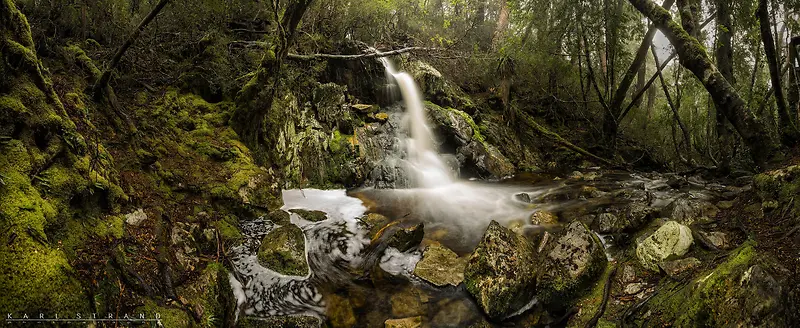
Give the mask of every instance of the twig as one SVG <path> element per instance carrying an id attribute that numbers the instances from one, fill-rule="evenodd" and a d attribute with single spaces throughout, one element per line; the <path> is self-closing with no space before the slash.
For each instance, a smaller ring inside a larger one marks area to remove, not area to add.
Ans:
<path id="1" fill-rule="evenodd" d="M 376 52 L 353 55 L 322 54 L 317 54 L 305 55 L 289 53 L 287 59 L 307 61 L 314 60 L 330 59 L 345 60 L 353 60 L 365 58 L 377 58 L 397 55 L 408 52 L 431 51 L 438 51 L 442 50 L 438 48 L 418 47 L 408 47 L 400 49 L 384 52 Z"/>

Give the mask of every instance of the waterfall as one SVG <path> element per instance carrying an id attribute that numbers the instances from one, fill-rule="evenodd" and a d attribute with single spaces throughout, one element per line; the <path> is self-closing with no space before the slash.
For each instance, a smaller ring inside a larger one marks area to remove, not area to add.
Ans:
<path id="1" fill-rule="evenodd" d="M 416 179 L 417 186 L 429 188 L 451 184 L 453 180 L 449 169 L 439 155 L 433 142 L 433 134 L 427 120 L 424 106 L 421 95 L 413 78 L 407 72 L 397 72 L 392 62 L 383 56 L 380 60 L 386 69 L 387 77 L 391 76 L 400 90 L 406 109 L 410 133 L 410 137 L 407 141 L 408 159 L 409 165 Z"/>

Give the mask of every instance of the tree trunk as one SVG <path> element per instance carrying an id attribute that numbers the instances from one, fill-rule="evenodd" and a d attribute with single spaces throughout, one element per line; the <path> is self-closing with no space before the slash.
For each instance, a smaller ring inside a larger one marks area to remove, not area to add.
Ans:
<path id="1" fill-rule="evenodd" d="M 285 10 L 278 27 L 278 44 L 267 50 L 262 59 L 261 66 L 250 80 L 238 93 L 236 99 L 237 108 L 231 119 L 233 127 L 256 155 L 255 157 L 260 157 L 263 147 L 272 147 L 264 143 L 264 133 L 266 122 L 266 118 L 272 108 L 272 103 L 278 92 L 281 75 L 282 64 L 288 55 L 289 49 L 293 43 L 297 28 L 303 16 L 314 0 L 298 0 L 290 2 Z"/>
<path id="2" fill-rule="evenodd" d="M 731 19 L 731 8 L 729 0 L 717 0 L 717 40 L 718 44 L 715 53 L 717 66 L 721 74 L 731 85 L 735 85 L 735 81 L 733 71 L 733 56 L 732 37 L 734 34 L 733 25 Z M 720 152 L 720 169 L 724 172 L 728 171 L 732 149 L 731 140 L 727 121 L 720 108 L 715 106 L 716 135 L 717 142 Z"/>
<path id="3" fill-rule="evenodd" d="M 699 40 L 700 40 L 701 32 L 702 28 L 697 25 L 700 17 L 700 5 L 699 0 L 678 0 L 678 9 L 681 20 L 681 24 L 684 30 L 691 36 Z"/>
<path id="4" fill-rule="evenodd" d="M 692 148 L 691 143 L 691 139 L 687 129 L 680 117 L 678 110 L 678 106 L 673 102 L 669 92 L 669 88 L 665 81 L 660 65 L 655 46 L 651 46 L 651 51 L 654 58 L 655 64 L 662 88 L 670 108 L 673 114 L 674 119 L 677 123 L 682 133 L 685 149 L 688 160 L 686 160 L 678 151 L 678 155 L 686 164 L 691 165 L 692 158 L 691 153 Z"/>
<path id="5" fill-rule="evenodd" d="M 117 51 L 108 67 L 95 84 L 93 88 L 93 94 L 96 99 L 101 99 L 104 91 L 110 79 L 111 74 L 118 64 L 124 54 L 136 40 L 149 23 L 153 20 L 166 5 L 170 0 L 161 0 L 142 21 L 137 27 L 127 40 Z"/>
<path id="6" fill-rule="evenodd" d="M 771 81 L 778 110 L 778 114 L 780 122 L 782 140 L 784 144 L 792 144 L 795 142 L 796 128 L 787 108 L 781 83 L 780 78 L 781 73 L 778 64 L 778 57 L 772 32 L 767 4 L 767 0 L 759 0 L 759 5 L 756 14 L 758 16 L 762 40 L 770 74 Z"/>
<path id="7" fill-rule="evenodd" d="M 800 122 L 800 75 L 800 56 L 798 55 L 800 44 L 800 36 L 796 36 L 791 39 L 789 46 L 789 89 L 788 96 L 790 111 L 794 116 L 795 122 Z"/>
<path id="8" fill-rule="evenodd" d="M 661 30 L 675 48 L 680 57 L 680 63 L 695 75 L 698 80 L 702 83 L 711 96 L 714 102 L 732 124 L 749 149 L 754 162 L 760 165 L 764 164 L 774 156 L 779 146 L 770 136 L 765 125 L 757 119 L 736 91 L 713 64 L 702 46 L 697 39 L 691 36 L 673 20 L 671 14 L 650 0 L 629 0 L 632 5 L 651 20 L 655 26 Z"/>
<path id="9" fill-rule="evenodd" d="M 646 33 L 637 51 L 634 59 L 632 63 L 628 68 L 613 97 L 609 106 L 613 115 L 614 120 L 620 116 L 623 111 L 623 104 L 627 94 L 641 66 L 646 62 L 647 54 L 652 43 L 653 38 L 657 31 L 657 27 L 651 26 Z M 664 8 L 669 9 L 673 4 L 675 0 L 664 0 Z M 613 122 L 604 122 L 604 126 L 609 125 Z M 606 136 L 607 140 L 616 136 Z M 610 132 L 614 130 L 609 130 Z"/>
<path id="10" fill-rule="evenodd" d="M 493 36 L 492 41 L 492 49 L 496 51 L 503 36 L 509 24 L 510 9 L 509 8 L 506 0 L 500 0 L 500 11 L 497 23 Z"/>

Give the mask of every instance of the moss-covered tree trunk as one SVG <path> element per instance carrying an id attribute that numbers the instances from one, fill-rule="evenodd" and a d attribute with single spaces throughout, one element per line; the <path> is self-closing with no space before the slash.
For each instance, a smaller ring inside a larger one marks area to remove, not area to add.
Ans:
<path id="1" fill-rule="evenodd" d="M 717 45 L 715 55 L 718 69 L 722 75 L 730 84 L 735 85 L 733 70 L 733 53 L 732 40 L 734 27 L 731 18 L 731 6 L 729 0 L 717 0 Z M 727 120 L 723 114 L 723 110 L 717 107 L 715 116 L 716 126 L 715 128 L 716 132 L 717 142 L 720 152 L 719 162 L 722 170 L 727 172 L 732 152 L 732 142 Z"/>
<path id="2" fill-rule="evenodd" d="M 670 13 L 650 0 L 629 0 L 632 5 L 651 20 L 666 36 L 679 54 L 680 62 L 684 67 L 691 71 L 707 90 L 715 104 L 732 124 L 750 151 L 751 156 L 755 163 L 762 164 L 772 159 L 780 145 L 770 135 L 765 125 L 757 119 L 737 92 L 723 76 L 710 59 L 704 48 L 697 39 L 693 37 L 677 23 L 672 18 Z"/>
<path id="3" fill-rule="evenodd" d="M 248 144 L 257 159 L 263 161 L 266 154 L 265 150 L 275 146 L 266 144 L 266 140 L 264 135 L 265 129 L 269 128 L 267 117 L 271 110 L 275 97 L 279 95 L 279 91 L 282 65 L 294 40 L 297 28 L 303 16 L 314 0 L 291 1 L 285 10 L 278 28 L 278 44 L 266 50 L 261 62 L 261 66 L 249 81 L 239 92 L 236 99 L 237 108 L 232 118 L 232 125 L 239 135 L 241 140 Z"/>

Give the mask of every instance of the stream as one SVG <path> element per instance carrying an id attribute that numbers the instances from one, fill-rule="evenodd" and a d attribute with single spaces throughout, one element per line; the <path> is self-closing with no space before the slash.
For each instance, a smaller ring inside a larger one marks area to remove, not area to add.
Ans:
<path id="1" fill-rule="evenodd" d="M 438 286 L 415 275 L 414 270 L 427 246 L 440 243 L 466 261 L 492 220 L 530 238 L 561 229 L 576 219 L 588 224 L 602 240 L 608 259 L 614 259 L 619 238 L 635 238 L 624 233 L 612 233 L 597 216 L 603 213 L 642 213 L 643 217 L 654 218 L 678 198 L 693 202 L 714 202 L 736 192 L 735 188 L 693 177 L 685 178 L 677 175 L 602 171 L 592 167 L 563 178 L 546 175 L 525 174 L 494 181 L 460 181 L 434 148 L 432 132 L 426 121 L 425 109 L 414 81 L 407 74 L 396 71 L 389 61 L 383 60 L 387 73 L 394 77 L 405 104 L 409 136 L 404 142 L 406 153 L 400 160 L 415 187 L 402 189 L 363 188 L 351 190 L 296 189 L 283 191 L 284 211 L 299 209 L 323 211 L 327 218 L 318 222 L 308 221 L 296 213 L 290 213 L 290 222 L 302 230 L 309 272 L 304 277 L 281 274 L 259 264 L 257 253 L 265 235 L 280 226 L 263 217 L 243 222 L 241 228 L 245 237 L 244 242 L 232 249 L 235 273 L 229 276 L 239 305 L 239 315 L 261 318 L 280 316 L 310 316 L 325 320 L 342 320 L 350 326 L 382 327 L 385 320 L 420 315 L 433 326 L 465 326 L 482 321 L 485 316 L 462 284 Z M 388 245 L 389 236 L 399 230 L 413 227 L 424 224 L 424 238 L 418 244 L 403 251 Z M 371 213 L 383 215 L 391 221 L 379 236 L 372 236 L 373 228 L 365 219 Z M 546 222 L 536 219 L 544 214 L 558 219 Z"/>

